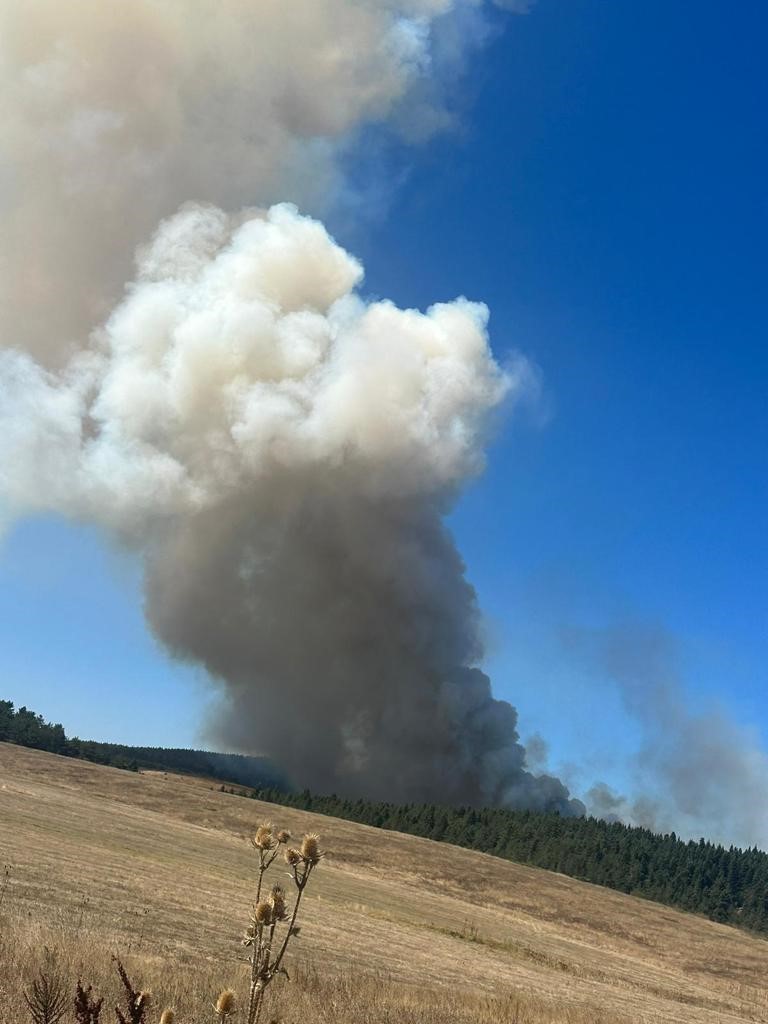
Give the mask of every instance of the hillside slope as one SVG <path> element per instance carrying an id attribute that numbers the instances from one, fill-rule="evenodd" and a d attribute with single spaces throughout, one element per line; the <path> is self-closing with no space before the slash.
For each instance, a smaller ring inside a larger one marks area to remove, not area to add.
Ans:
<path id="1" fill-rule="evenodd" d="M 294 831 L 320 831 L 329 852 L 307 901 L 301 958 L 327 972 L 370 974 L 439 1001 L 447 992 L 471 996 L 522 993 L 552 1010 L 548 1020 L 684 1022 L 768 1020 L 768 996 L 763 979 L 767 942 L 722 925 L 561 876 L 442 844 L 227 795 L 209 781 L 163 774 L 135 774 L 0 743 L 0 862 L 11 865 L 3 912 L 25 921 L 73 921 L 108 947 L 188 963 L 233 964 L 241 953 L 238 942 L 247 913 L 254 860 L 245 839 L 259 820 L 269 819 Z"/>

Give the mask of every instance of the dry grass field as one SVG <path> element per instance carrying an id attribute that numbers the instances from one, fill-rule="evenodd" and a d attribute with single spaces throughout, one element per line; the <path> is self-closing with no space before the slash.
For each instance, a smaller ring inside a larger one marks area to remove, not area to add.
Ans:
<path id="1" fill-rule="evenodd" d="M 446 1024 L 450 1021 L 483 1024 L 582 1024 L 768 1021 L 767 942 L 728 927 L 553 874 L 445 845 L 223 794 L 209 781 L 154 773 L 133 774 L 0 743 L 0 864 L 9 867 L 5 888 L 0 875 L 0 1020 L 5 1024 L 28 1021 L 21 996 L 45 947 L 52 949 L 72 986 L 79 975 L 114 1001 L 118 991 L 109 953 L 118 952 L 136 984 L 155 993 L 154 1022 L 165 1004 L 174 1006 L 179 1024 L 215 1020 L 212 1003 L 223 986 L 245 993 L 247 970 L 239 940 L 246 925 L 254 875 L 254 852 L 246 840 L 265 819 L 296 832 L 319 831 L 328 850 L 306 894 L 302 933 L 288 954 L 289 981 L 275 980 L 267 1019 L 342 1024 Z"/>

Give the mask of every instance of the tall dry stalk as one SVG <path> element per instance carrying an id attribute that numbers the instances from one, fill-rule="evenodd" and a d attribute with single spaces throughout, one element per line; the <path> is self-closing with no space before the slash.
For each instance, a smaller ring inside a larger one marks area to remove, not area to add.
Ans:
<path id="1" fill-rule="evenodd" d="M 114 956 L 112 958 L 124 989 L 125 1007 L 125 1013 L 118 1004 L 114 1009 L 119 1024 L 145 1024 L 147 1010 L 152 999 L 148 992 L 135 990 L 119 957 Z"/>
<path id="2" fill-rule="evenodd" d="M 312 872 L 322 857 L 318 836 L 314 834 L 305 835 L 299 848 L 287 847 L 291 834 L 283 830 L 275 831 L 269 823 L 258 828 L 251 842 L 259 858 L 256 898 L 248 927 L 242 943 L 251 950 L 248 959 L 251 969 L 246 1024 L 258 1024 L 267 987 L 277 974 L 287 975 L 283 962 L 290 940 L 300 932 L 296 923 L 302 898 Z M 279 883 L 272 886 L 268 895 L 262 898 L 265 874 L 274 862 L 281 846 L 285 846 L 284 855 L 296 892 L 293 908 L 289 913 L 285 891 Z"/>
<path id="3" fill-rule="evenodd" d="M 10 879 L 10 865 L 5 864 L 4 867 L 2 884 L 0 886 L 0 908 L 1 910 L 5 897 L 6 891 L 8 887 Z"/>
<path id="4" fill-rule="evenodd" d="M 23 997 L 34 1024 L 57 1024 L 63 1017 L 69 1004 L 66 983 L 58 968 L 55 955 L 47 946 L 44 950 L 43 963 L 28 989 L 23 990 Z"/>

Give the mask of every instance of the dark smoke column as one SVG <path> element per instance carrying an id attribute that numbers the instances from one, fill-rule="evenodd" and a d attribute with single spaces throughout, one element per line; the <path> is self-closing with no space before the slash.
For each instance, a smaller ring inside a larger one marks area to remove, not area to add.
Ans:
<path id="1" fill-rule="evenodd" d="M 203 663 L 212 675 L 226 682 L 224 710 L 212 729 L 218 742 L 268 754 L 296 784 L 320 791 L 406 802 L 425 801 L 540 808 L 578 814 L 583 810 L 556 778 L 534 777 L 524 769 L 525 751 L 518 742 L 516 711 L 510 704 L 493 699 L 487 676 L 471 664 L 480 656 L 474 591 L 464 578 L 461 560 L 435 506 L 423 502 L 371 499 L 358 493 L 343 468 L 336 475 L 276 480 L 266 501 L 254 494 L 246 505 L 211 511 L 174 539 L 147 566 L 148 615 L 160 639 L 174 651 Z"/>

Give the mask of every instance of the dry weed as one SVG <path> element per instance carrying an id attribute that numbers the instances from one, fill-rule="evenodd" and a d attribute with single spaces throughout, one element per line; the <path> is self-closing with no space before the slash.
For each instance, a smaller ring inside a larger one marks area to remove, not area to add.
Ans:
<path id="1" fill-rule="evenodd" d="M 258 1024 L 263 1007 L 267 987 L 278 974 L 288 976 L 283 962 L 290 940 L 300 933 L 297 920 L 302 897 L 313 871 L 323 856 L 317 834 L 306 834 L 298 849 L 287 846 L 291 836 L 287 830 L 274 830 L 270 824 L 262 824 L 252 839 L 252 844 L 259 857 L 256 897 L 249 925 L 242 942 L 249 949 L 250 977 L 249 995 L 246 1019 L 248 1024 Z M 286 894 L 282 886 L 274 883 L 267 898 L 261 898 L 265 875 L 274 862 L 281 846 L 285 846 L 285 858 L 296 893 L 292 912 L 288 910 Z M 282 938 L 279 930 L 283 925 Z"/>
<path id="2" fill-rule="evenodd" d="M 23 991 L 24 1000 L 34 1024 L 57 1024 L 63 1017 L 69 1002 L 66 983 L 58 968 L 55 952 L 45 946 L 41 965 L 29 988 Z"/>

